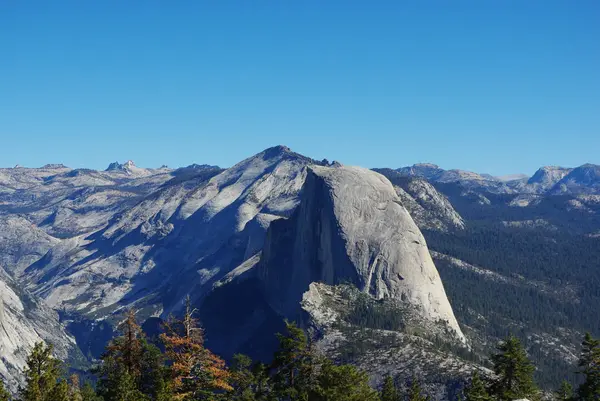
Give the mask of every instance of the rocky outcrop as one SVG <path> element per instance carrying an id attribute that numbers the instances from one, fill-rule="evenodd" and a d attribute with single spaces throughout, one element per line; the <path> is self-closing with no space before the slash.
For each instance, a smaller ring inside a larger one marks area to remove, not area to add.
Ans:
<path id="1" fill-rule="evenodd" d="M 506 185 L 504 181 L 492 176 L 488 174 L 479 174 L 474 172 L 456 169 L 449 170 L 445 170 L 434 164 L 424 163 L 426 164 L 417 164 L 408 167 L 404 167 L 394 170 L 401 175 L 408 177 L 416 177 L 423 178 L 431 182 L 440 183 L 458 183 L 465 188 L 476 189 L 483 189 L 495 193 L 512 193 L 513 191 L 510 187 Z"/>
<path id="2" fill-rule="evenodd" d="M 542 194 L 550 190 L 573 169 L 556 166 L 544 166 L 537 170 L 534 175 L 527 180 L 522 180 L 510 182 L 509 186 L 519 193 L 528 194 Z"/>
<path id="3" fill-rule="evenodd" d="M 65 361 L 77 354 L 75 340 L 65 332 L 63 327 L 59 322 L 57 313 L 44 305 L 41 301 L 21 289 L 0 267 L 0 378 L 6 381 L 11 389 L 15 390 L 18 384 L 18 378 L 22 377 L 22 371 L 25 367 L 27 355 L 36 342 L 45 341 L 54 345 L 55 349 L 55 355 Z"/>
<path id="4" fill-rule="evenodd" d="M 458 229 L 461 230 L 465 228 L 465 223 L 463 219 L 456 211 L 446 197 L 435 189 L 431 184 L 424 180 L 418 179 L 414 179 L 409 182 L 406 187 L 394 187 L 403 204 L 408 210 L 419 227 L 419 228 L 446 232 Z"/>
<path id="5" fill-rule="evenodd" d="M 391 183 L 381 174 L 358 167 L 332 167 L 311 166 L 308 171 L 299 206 L 290 219 L 274 221 L 269 228 L 258 272 L 267 297 L 274 309 L 285 316 L 292 316 L 312 282 L 319 282 L 332 285 L 349 282 L 376 299 L 392 298 L 414 307 L 424 319 L 444 322 L 460 339 L 464 339 L 447 298 L 439 276 L 422 235 L 407 211 L 402 205 Z"/>
<path id="6" fill-rule="evenodd" d="M 33 263 L 40 259 L 47 251 L 61 241 L 51 236 L 41 229 L 19 215 L 0 216 L 0 266 L 5 266 L 10 269 L 10 273 L 16 276 L 20 275 L 23 270 Z"/>
<path id="7" fill-rule="evenodd" d="M 455 230 L 461 230 L 465 228 L 465 223 L 463 219 L 457 212 L 445 195 L 440 192 L 429 182 L 425 179 L 417 177 L 407 177 L 394 170 L 388 169 L 376 169 L 376 171 L 382 174 L 391 181 L 400 199 L 420 229 L 434 230 L 444 232 Z"/>
<path id="8" fill-rule="evenodd" d="M 421 177 L 430 180 L 435 181 L 439 179 L 445 172 L 445 170 L 440 168 L 438 165 L 430 163 L 418 163 L 413 165 L 400 168 L 395 171 L 405 176 Z"/>
<path id="9" fill-rule="evenodd" d="M 594 194 L 600 194 L 600 165 L 586 164 L 572 170 L 558 181 L 554 187 L 549 191 L 553 194 L 585 194 L 589 195 Z"/>
<path id="10" fill-rule="evenodd" d="M 99 310 L 109 313 L 123 307 L 132 305 L 142 299 L 151 304 L 147 309 L 157 313 L 168 313 L 181 306 L 181 301 L 188 293 L 200 298 L 231 271 L 261 250 L 268 224 L 273 220 L 289 215 L 298 203 L 298 194 L 304 181 L 306 167 L 312 160 L 297 154 L 282 146 L 268 149 L 225 170 L 209 167 L 191 168 L 185 173 L 177 172 L 173 179 L 158 188 L 150 195 L 106 218 L 108 224 L 90 235 L 69 238 L 62 246 L 54 249 L 27 271 L 27 278 L 33 291 L 47 301 L 51 306 L 100 318 L 105 316 L 94 314 Z M 118 199 L 116 193 L 111 199 Z"/>

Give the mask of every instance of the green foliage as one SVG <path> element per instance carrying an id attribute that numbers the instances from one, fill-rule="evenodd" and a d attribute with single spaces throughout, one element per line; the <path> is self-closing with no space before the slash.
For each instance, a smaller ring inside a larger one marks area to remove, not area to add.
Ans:
<path id="1" fill-rule="evenodd" d="M 345 365 L 337 366 L 327 360 L 321 367 L 321 371 L 318 377 L 316 389 L 314 391 L 314 396 L 309 400 L 320 401 L 375 401 L 379 400 L 377 392 L 370 387 L 368 383 L 368 375 L 351 365 Z"/>
<path id="2" fill-rule="evenodd" d="M 81 397 L 81 401 L 104 401 L 101 397 L 97 395 L 93 387 L 90 382 L 86 382 L 82 387 L 80 391 Z"/>
<path id="3" fill-rule="evenodd" d="M 25 376 L 26 386 L 20 390 L 21 401 L 299 401 L 425 401 L 429 399 L 424 393 L 418 380 L 414 377 L 407 392 L 401 392 L 391 375 L 386 376 L 380 393 L 370 387 L 368 375 L 353 365 L 337 364 L 317 353 L 305 332 L 293 323 L 286 323 L 286 333 L 277 335 L 279 347 L 270 366 L 254 362 L 246 355 L 234 355 L 230 368 L 216 366 L 222 373 L 223 387 L 218 391 L 200 376 L 204 373 L 191 370 L 196 389 L 193 393 L 173 394 L 174 377 L 171 373 L 172 366 L 160 349 L 147 342 L 140 328 L 130 319 L 123 331 L 124 335 L 117 338 L 108 346 L 101 363 L 95 370 L 98 380 L 97 393 L 89 382 L 80 387 L 78 375 L 72 375 L 68 382 L 62 378 L 61 363 L 52 357 L 52 347 L 41 343 L 36 345 L 28 358 Z M 492 355 L 495 377 L 489 389 L 476 371 L 464 391 L 464 401 L 507 401 L 523 398 L 539 401 L 540 393 L 533 380 L 534 365 L 530 362 L 519 340 L 511 335 L 498 346 L 498 353 Z M 578 397 L 574 399 L 571 385 L 565 381 L 554 395 L 558 401 L 600 401 L 600 342 L 587 333 L 583 343 L 580 366 L 586 380 L 578 390 Z M 0 380 L 0 401 L 11 401 L 10 396 Z"/>
<path id="4" fill-rule="evenodd" d="M 254 382 L 254 396 L 257 401 L 262 401 L 271 400 L 272 386 L 271 379 L 269 373 L 269 367 L 262 363 L 257 363 L 253 366 L 252 371 Z"/>
<path id="5" fill-rule="evenodd" d="M 72 401 L 69 393 L 69 386 L 65 380 L 60 380 L 53 388 L 50 393 L 49 400 L 56 401 Z"/>
<path id="6" fill-rule="evenodd" d="M 394 380 L 392 376 L 386 374 L 380 396 L 381 401 L 400 401 L 399 394 Z"/>
<path id="7" fill-rule="evenodd" d="M 7 389 L 6 389 L 2 380 L 0 378 L 0 401 L 10 401 L 11 399 L 10 394 Z"/>
<path id="8" fill-rule="evenodd" d="M 169 370 L 165 365 L 165 360 L 164 356 L 158 347 L 148 343 L 144 338 L 142 341 L 142 349 L 143 351 L 140 364 L 140 374 L 138 388 L 141 392 L 153 400 L 160 401 L 168 401 L 172 399 L 171 395 L 172 391 L 169 382 Z"/>
<path id="9" fill-rule="evenodd" d="M 464 196 L 465 188 L 454 183 L 434 185 L 447 196 L 458 213 L 468 221 L 466 229 L 447 233 L 431 230 L 422 230 L 430 250 L 457 258 L 473 265 L 485 268 L 509 278 L 508 282 L 490 279 L 482 280 L 481 274 L 457 268 L 450 263 L 436 260 L 436 264 L 455 314 L 461 326 L 470 326 L 487 337 L 504 338 L 508 333 L 508 326 L 518 336 L 525 340 L 527 334 L 543 332 L 560 337 L 567 345 L 576 345 L 580 338 L 565 338 L 565 331 L 557 332 L 557 328 L 567 328 L 577 332 L 588 330 L 600 336 L 600 321 L 597 317 L 597 308 L 600 303 L 600 237 L 584 235 L 598 230 L 600 214 L 564 209 L 570 199 L 566 197 L 551 196 L 524 207 L 509 206 L 515 195 L 483 194 L 492 201 L 492 205 L 479 205 L 475 199 L 469 200 Z M 528 351 L 538 368 L 535 375 L 537 382 L 547 388 L 554 388 L 563 378 L 574 382 L 576 377 L 569 364 L 558 352 L 551 352 L 539 346 Z M 534 221 L 538 219 L 546 220 L 553 229 L 542 228 L 506 227 L 504 221 Z M 518 333 L 515 324 L 524 328 L 527 333 Z M 392 181 L 396 179 L 393 173 L 386 173 Z"/>
<path id="10" fill-rule="evenodd" d="M 490 401 L 491 398 L 486 389 L 485 384 L 476 371 L 474 371 L 471 380 L 469 384 L 466 388 L 464 393 L 465 397 L 465 401 Z"/>
<path id="11" fill-rule="evenodd" d="M 53 346 L 41 342 L 36 344 L 27 359 L 27 367 L 25 371 L 25 387 L 20 390 L 21 401 L 53 401 L 54 391 L 58 384 L 58 380 L 62 374 L 61 363 L 53 357 Z"/>
<path id="12" fill-rule="evenodd" d="M 565 380 L 563 380 L 563 381 L 558 389 L 555 393 L 555 398 L 559 401 L 571 401 L 573 398 L 573 388 L 571 384 Z"/>
<path id="13" fill-rule="evenodd" d="M 427 401 L 428 397 L 424 395 L 419 381 L 414 377 L 413 377 L 410 389 L 409 390 L 408 397 L 408 401 Z"/>
<path id="14" fill-rule="evenodd" d="M 228 400 L 234 401 L 252 401 L 256 400 L 255 394 L 257 385 L 255 376 L 252 370 L 252 360 L 248 356 L 240 354 L 236 354 L 233 358 L 230 369 L 230 383 L 233 388 L 228 397 Z"/>
<path id="15" fill-rule="evenodd" d="M 168 372 L 162 352 L 155 346 L 147 342 L 140 326 L 136 323 L 134 314 L 130 312 L 121 327 L 122 336 L 115 338 L 108 346 L 102 357 L 102 362 L 93 372 L 98 376 L 97 393 L 106 401 L 142 401 L 146 400 L 167 401 L 171 399 L 171 394 L 168 379 Z"/>
<path id="16" fill-rule="evenodd" d="M 593 338 L 590 333 L 586 333 L 582 345 L 582 349 L 579 362 L 580 371 L 585 377 L 584 381 L 578 389 L 578 398 L 583 401 L 595 401 L 600 400 L 600 340 Z"/>
<path id="17" fill-rule="evenodd" d="M 273 379 L 273 384 L 275 395 L 281 400 L 287 400 L 291 401 L 302 400 L 306 400 L 311 389 L 314 383 L 315 356 L 309 344 L 308 339 L 303 330 L 297 327 L 295 323 L 286 322 L 286 333 L 282 334 L 278 333 L 279 347 L 274 356 L 272 364 L 272 368 L 275 372 Z"/>
<path id="18" fill-rule="evenodd" d="M 540 395 L 533 378 L 535 367 L 528 358 L 526 353 L 519 339 L 511 335 L 498 346 L 498 353 L 492 356 L 492 361 L 494 365 L 494 372 L 498 377 L 491 386 L 491 393 L 500 400 L 504 400 L 508 401 L 512 400 L 525 398 L 531 400 L 538 400 Z"/>
<path id="19" fill-rule="evenodd" d="M 79 380 L 79 377 L 75 374 L 74 374 L 70 376 L 69 381 L 68 388 L 69 400 L 72 401 L 83 401 L 82 398 Z"/>
<path id="20" fill-rule="evenodd" d="M 363 293 L 359 293 L 356 299 L 353 303 L 352 309 L 348 313 L 346 320 L 351 324 L 361 327 L 375 329 L 400 331 L 404 329 L 405 325 L 403 319 L 403 315 L 397 306 L 386 300 L 375 300 Z"/>

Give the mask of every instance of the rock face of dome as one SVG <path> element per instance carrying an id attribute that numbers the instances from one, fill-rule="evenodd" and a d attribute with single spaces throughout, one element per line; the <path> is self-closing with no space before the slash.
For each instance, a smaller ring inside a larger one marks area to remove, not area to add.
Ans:
<path id="1" fill-rule="evenodd" d="M 464 337 L 453 314 L 437 270 L 432 260 L 423 236 L 398 197 L 391 183 L 381 174 L 362 168 L 341 166 L 337 167 L 311 166 L 308 170 L 299 205 L 291 218 L 274 221 L 269 228 L 258 273 L 270 303 L 278 312 L 286 316 L 292 315 L 312 282 L 319 282 L 332 285 L 351 282 L 364 292 L 376 298 L 392 298 L 414 307 L 424 319 L 445 322 L 462 342 Z"/>

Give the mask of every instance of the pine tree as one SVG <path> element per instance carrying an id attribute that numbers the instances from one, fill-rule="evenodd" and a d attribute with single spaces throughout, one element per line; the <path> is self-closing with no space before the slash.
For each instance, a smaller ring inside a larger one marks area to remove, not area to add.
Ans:
<path id="1" fill-rule="evenodd" d="M 533 377 L 535 371 L 535 367 L 528 358 L 526 353 L 520 341 L 515 337 L 511 335 L 498 346 L 498 353 L 492 356 L 492 361 L 494 365 L 494 371 L 498 378 L 493 384 L 491 388 L 491 395 L 495 396 L 500 400 L 512 400 L 525 398 L 531 400 L 538 400 L 540 394 Z"/>
<path id="2" fill-rule="evenodd" d="M 0 401 L 10 401 L 11 399 L 10 394 L 7 389 L 6 389 L 2 380 L 0 378 Z"/>
<path id="3" fill-rule="evenodd" d="M 57 385 L 57 382 L 62 372 L 60 362 L 52 356 L 54 346 L 41 343 L 36 343 L 27 360 L 27 367 L 25 371 L 25 387 L 20 390 L 21 401 L 52 401 L 51 395 L 53 390 Z"/>
<path id="4" fill-rule="evenodd" d="M 480 377 L 477 371 L 474 371 L 472 375 L 471 381 L 465 390 L 465 401 L 490 401 L 491 398 L 486 389 L 485 385 L 483 381 Z"/>
<path id="5" fill-rule="evenodd" d="M 127 312 L 126 320 L 121 324 L 121 328 L 123 335 L 112 344 L 108 346 L 108 353 L 112 352 L 129 374 L 135 378 L 139 377 L 141 373 L 141 363 L 143 351 L 142 342 L 144 335 L 140 325 L 136 321 L 135 311 L 132 309 Z"/>
<path id="6" fill-rule="evenodd" d="M 142 366 L 146 342 L 141 327 L 137 324 L 134 311 L 130 309 L 125 320 L 120 326 L 122 335 L 112 340 L 102 357 L 102 363 L 95 371 L 98 377 L 97 392 L 105 401 L 139 401 L 147 398 L 140 389 L 142 378 Z"/>
<path id="7" fill-rule="evenodd" d="M 252 368 L 252 372 L 254 380 L 254 396 L 257 401 L 264 401 L 271 400 L 272 389 L 272 385 L 271 380 L 269 373 L 269 367 L 263 363 L 256 363 Z"/>
<path id="8" fill-rule="evenodd" d="M 571 401 L 573 398 L 573 389 L 571 384 L 565 380 L 564 379 L 559 388 L 555 393 L 555 398 L 559 401 Z"/>
<path id="9" fill-rule="evenodd" d="M 102 397 L 97 396 L 95 391 L 91 383 L 87 382 L 86 382 L 81 389 L 81 401 L 103 401 Z"/>
<path id="10" fill-rule="evenodd" d="M 368 385 L 369 378 L 367 374 L 352 365 L 345 365 L 337 366 L 329 361 L 325 361 L 318 376 L 316 389 L 310 391 L 313 395 L 308 399 L 316 401 L 379 401 L 379 394 Z"/>
<path id="11" fill-rule="evenodd" d="M 50 393 L 47 399 L 49 401 L 70 401 L 69 391 L 69 387 L 68 383 L 64 380 L 60 380 L 53 388 Z"/>
<path id="12" fill-rule="evenodd" d="M 579 362 L 580 371 L 579 372 L 585 375 L 585 379 L 578 389 L 578 396 L 581 401 L 595 401 L 600 400 L 600 341 L 592 337 L 590 333 L 586 333 L 582 345 L 582 349 Z"/>
<path id="13" fill-rule="evenodd" d="M 422 390 L 419 381 L 415 378 L 413 376 L 413 378 L 409 392 L 408 397 L 408 401 L 426 401 L 429 399 L 424 395 L 422 394 Z"/>
<path id="14" fill-rule="evenodd" d="M 399 401 L 399 396 L 394 380 L 392 376 L 388 374 L 385 377 L 381 393 L 380 395 L 381 401 Z"/>
<path id="15" fill-rule="evenodd" d="M 287 400 L 294 401 L 307 399 L 308 395 L 315 384 L 315 368 L 318 364 L 317 357 L 312 348 L 304 331 L 292 322 L 286 322 L 286 334 L 278 333 L 279 346 L 274 356 L 272 364 L 272 369 L 275 373 L 273 377 L 273 389 L 276 396 L 281 400 Z"/>
<path id="16" fill-rule="evenodd" d="M 82 398 L 79 379 L 79 375 L 74 374 L 70 376 L 69 381 L 69 397 L 70 401 L 83 401 Z"/>
<path id="17" fill-rule="evenodd" d="M 256 400 L 255 394 L 256 392 L 255 388 L 256 384 L 254 375 L 251 369 L 252 365 L 252 361 L 248 356 L 240 354 L 236 354 L 233 358 L 230 369 L 230 383 L 233 389 L 230 393 L 228 398 L 229 400 L 250 401 Z"/>
<path id="18" fill-rule="evenodd" d="M 210 399 L 213 395 L 233 390 L 228 382 L 229 374 L 223 360 L 204 347 L 203 330 L 198 326 L 198 322 L 193 316 L 195 312 L 188 297 L 186 301 L 186 311 L 182 320 L 171 319 L 165 325 L 166 332 L 160 336 L 165 347 L 167 359 L 171 361 L 171 372 L 175 400 L 182 400 L 194 397 L 201 399 Z"/>
<path id="19" fill-rule="evenodd" d="M 141 392 L 155 401 L 168 401 L 172 399 L 172 391 L 170 383 L 170 371 L 165 366 L 165 358 L 159 348 L 143 339 L 142 342 L 142 348 L 143 352 L 140 364 L 140 375 L 138 387 Z"/>

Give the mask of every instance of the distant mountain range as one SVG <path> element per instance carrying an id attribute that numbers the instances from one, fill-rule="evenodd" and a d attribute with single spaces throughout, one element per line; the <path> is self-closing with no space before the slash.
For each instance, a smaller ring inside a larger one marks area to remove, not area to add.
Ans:
<path id="1" fill-rule="evenodd" d="M 399 374 L 419 373 L 441 399 L 472 369 L 480 368 L 491 345 L 509 328 L 525 338 L 534 356 L 545 355 L 539 378 L 549 384 L 572 362 L 582 330 L 600 330 L 595 308 L 600 302 L 600 228 L 600 167 L 588 164 L 576 168 L 542 167 L 531 177 L 498 177 L 457 170 L 444 170 L 432 164 L 370 170 L 312 159 L 277 145 L 226 169 L 208 165 L 151 169 L 137 167 L 132 161 L 111 163 L 106 170 L 72 169 L 57 163 L 34 169 L 21 167 L 0 169 L 0 289 L 0 351 L 0 375 L 16 387 L 13 377 L 24 366 L 26 351 L 39 337 L 57 344 L 61 356 L 82 367 L 98 356 L 126 309 L 133 307 L 147 324 L 180 311 L 183 299 L 189 294 L 198 308 L 212 348 L 226 358 L 243 351 L 259 358 L 269 354 L 284 318 L 295 320 L 311 331 L 326 352 L 362 366 L 377 383 L 390 365 Z M 364 317 L 365 304 L 378 318 Z M 386 358 L 379 357 L 382 341 L 386 344 Z M 439 365 L 451 366 L 440 376 Z"/>
<path id="2" fill-rule="evenodd" d="M 412 166 L 396 169 L 400 174 L 413 177 L 421 177 L 433 182 L 444 183 L 454 183 L 458 182 L 468 187 L 480 187 L 493 192 L 510 194 L 515 193 L 540 194 L 566 194 L 575 195 L 600 193 L 600 166 L 591 164 L 585 164 L 576 168 L 569 168 L 554 166 L 547 166 L 539 168 L 534 175 L 530 177 L 523 175 L 496 177 L 486 174 L 482 174 L 461 170 L 444 170 L 433 164 L 416 164 Z"/>

